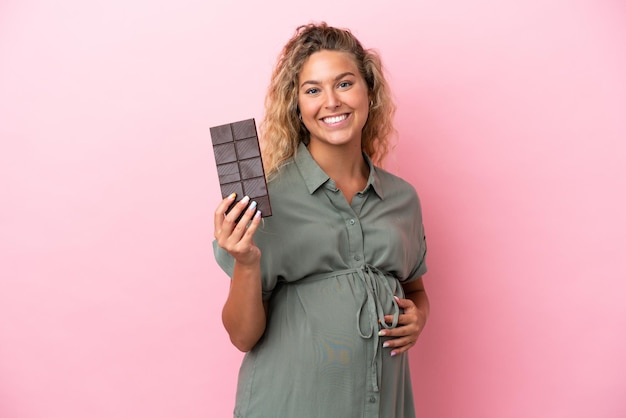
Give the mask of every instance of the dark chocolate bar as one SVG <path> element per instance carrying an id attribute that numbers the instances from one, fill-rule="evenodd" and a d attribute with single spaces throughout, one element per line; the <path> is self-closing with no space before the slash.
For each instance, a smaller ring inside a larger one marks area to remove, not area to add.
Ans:
<path id="1" fill-rule="evenodd" d="M 252 201 L 256 201 L 258 210 L 260 210 L 263 217 L 271 216 L 271 207 L 264 172 L 254 118 L 209 128 L 210 131 L 221 190 L 223 199 L 233 193 L 237 194 L 237 202 L 247 195 Z"/>

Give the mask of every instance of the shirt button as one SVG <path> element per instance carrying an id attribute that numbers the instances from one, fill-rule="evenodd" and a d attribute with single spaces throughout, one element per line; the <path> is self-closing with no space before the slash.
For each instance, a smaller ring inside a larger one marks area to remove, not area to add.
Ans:
<path id="1" fill-rule="evenodd" d="M 372 395 L 369 399 L 370 404 L 371 403 L 375 403 L 376 402 L 376 398 L 373 396 Z"/>
<path id="2" fill-rule="evenodd" d="M 353 258 L 357 261 L 358 261 L 362 258 L 358 255 L 357 255 Z"/>
<path id="3" fill-rule="evenodd" d="M 350 219 L 349 221 L 350 225 L 354 225 L 355 224 L 355 220 L 354 219 Z"/>

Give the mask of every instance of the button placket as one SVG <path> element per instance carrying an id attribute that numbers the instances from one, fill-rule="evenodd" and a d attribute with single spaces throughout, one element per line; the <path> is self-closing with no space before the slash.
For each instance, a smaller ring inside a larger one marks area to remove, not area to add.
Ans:
<path id="1" fill-rule="evenodd" d="M 363 237 L 363 233 L 358 215 L 365 199 L 359 198 L 361 199 L 353 199 L 353 203 L 358 202 L 354 207 L 347 202 L 342 194 L 334 186 L 330 181 L 326 189 L 326 193 L 333 205 L 337 210 L 344 221 L 348 238 L 348 263 L 353 267 L 360 267 L 363 263 L 364 258 Z"/>
<path id="2" fill-rule="evenodd" d="M 357 218 L 352 217 L 346 220 L 347 229 L 350 242 L 350 252 L 354 267 L 358 267 L 362 264 L 363 256 L 363 232 L 361 228 L 361 224 Z M 353 216 L 355 214 L 350 214 Z"/>

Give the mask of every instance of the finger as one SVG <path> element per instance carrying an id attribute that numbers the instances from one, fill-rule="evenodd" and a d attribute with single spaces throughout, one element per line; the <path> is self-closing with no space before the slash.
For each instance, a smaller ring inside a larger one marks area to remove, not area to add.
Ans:
<path id="1" fill-rule="evenodd" d="M 235 237 L 233 234 L 238 224 L 238 219 L 249 203 L 250 199 L 248 196 L 244 196 L 241 200 L 232 206 L 228 213 L 224 214 L 221 226 L 222 232 L 221 236 L 223 240 L 227 239 L 232 241 L 233 237 L 236 242 L 240 240 L 243 233 L 242 228 L 240 228 L 240 232 Z"/>
<path id="2" fill-rule="evenodd" d="M 415 307 L 415 306 L 412 300 L 408 299 L 401 299 L 394 295 L 394 299 L 401 310 L 401 312 L 405 313 L 407 309 L 411 310 L 411 307 Z M 384 318 L 385 323 L 389 325 L 393 324 L 394 315 L 385 315 Z"/>
<path id="3" fill-rule="evenodd" d="M 401 322 L 400 317 L 398 317 L 395 327 L 391 327 L 393 324 L 393 317 L 389 318 L 385 317 L 385 322 L 389 328 L 389 332 L 390 331 L 397 329 L 399 326 L 406 325 L 406 324 Z"/>
<path id="4" fill-rule="evenodd" d="M 410 299 L 403 299 L 399 298 L 395 295 L 394 298 L 401 309 L 407 309 L 414 308 L 415 306 L 414 302 Z"/>
<path id="5" fill-rule="evenodd" d="M 252 217 L 251 221 L 246 229 L 245 236 L 245 238 L 248 238 L 252 239 L 252 237 L 256 231 L 261 221 L 261 216 L 262 214 L 260 210 L 256 210 L 256 203 L 255 207 L 250 210 L 255 213 Z"/>
<path id="6" fill-rule="evenodd" d="M 400 338 L 408 336 L 414 336 L 420 333 L 420 328 L 416 322 L 411 322 L 411 323 L 394 328 L 390 329 L 384 329 L 379 331 L 379 336 L 387 337 Z"/>
<path id="7" fill-rule="evenodd" d="M 414 344 L 418 338 L 414 335 L 409 335 L 411 336 L 407 336 L 387 339 L 387 340 L 383 342 L 383 348 L 398 348 Z"/>
<path id="8" fill-rule="evenodd" d="M 214 230 L 216 238 L 218 238 L 218 236 L 221 231 L 225 213 L 236 197 L 236 193 L 232 193 L 232 194 L 223 199 L 217 207 L 214 214 Z"/>
<path id="9" fill-rule="evenodd" d="M 400 314 L 398 317 L 397 321 L 397 325 L 405 325 L 409 324 L 418 320 L 418 315 L 414 312 L 408 312 L 410 313 Z M 392 315 L 385 315 L 384 320 L 387 325 L 391 325 L 393 322 L 394 316 Z"/>
<path id="10" fill-rule="evenodd" d="M 419 322 L 419 318 L 416 312 L 411 312 L 407 314 L 400 314 L 398 318 L 397 325 L 400 326 L 404 326 Z M 390 323 L 390 322 L 386 317 L 385 320 L 386 322 Z M 393 317 L 390 318 L 393 319 Z"/>
<path id="11" fill-rule="evenodd" d="M 415 345 L 419 336 L 419 332 L 413 332 L 403 335 L 394 336 L 387 334 L 390 338 L 385 338 L 382 344 L 383 348 L 389 348 L 398 353 L 403 352 Z"/>
<path id="12" fill-rule="evenodd" d="M 407 352 L 407 351 L 415 345 L 415 341 L 411 341 L 413 342 L 408 342 L 407 344 L 403 344 L 392 348 L 390 352 L 390 356 L 395 356 L 399 354 Z"/>
<path id="13" fill-rule="evenodd" d="M 394 319 L 394 315 L 385 315 L 384 318 L 384 320 L 387 325 L 391 325 L 392 324 Z M 401 316 L 398 316 L 398 320 L 399 322 L 399 317 Z"/>
<path id="14" fill-rule="evenodd" d="M 243 211 L 248 205 L 250 202 L 250 197 L 246 195 L 238 202 L 234 205 L 232 207 L 225 215 L 224 221 L 235 224 L 237 220 L 240 216 Z"/>
<path id="15" fill-rule="evenodd" d="M 241 214 L 241 218 L 236 224 L 233 230 L 230 238 L 236 242 L 241 241 L 247 232 L 249 228 L 250 222 L 255 214 L 257 210 L 257 205 L 256 201 L 251 201 L 248 206 L 249 198 L 247 195 L 244 199 L 236 205 L 236 211 Z M 230 218 L 230 212 L 228 216 Z"/>
<path id="16" fill-rule="evenodd" d="M 216 209 L 215 214 L 216 218 L 219 216 L 223 218 L 228 208 L 236 198 L 236 193 L 233 193 L 223 199 L 218 205 Z"/>

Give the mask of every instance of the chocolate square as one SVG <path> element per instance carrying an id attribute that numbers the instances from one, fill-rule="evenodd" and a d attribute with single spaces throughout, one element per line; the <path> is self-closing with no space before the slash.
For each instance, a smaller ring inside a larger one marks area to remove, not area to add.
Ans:
<path id="1" fill-rule="evenodd" d="M 242 179 L 248 179 L 256 177 L 260 177 L 264 175 L 262 167 L 257 164 L 257 159 L 248 159 L 239 161 L 239 168 Z"/>
<path id="2" fill-rule="evenodd" d="M 256 127 L 254 119 L 249 119 L 209 128 L 211 136 L 222 196 L 224 198 L 233 193 L 237 194 L 237 202 L 247 195 L 253 200 L 257 202 L 257 207 L 263 217 L 271 216 L 271 208 L 261 156 Z"/>
<path id="3" fill-rule="evenodd" d="M 251 158 L 260 157 L 260 152 L 257 138 L 251 138 L 235 141 L 236 153 L 239 160 L 244 159 Z"/>
<path id="4" fill-rule="evenodd" d="M 254 178 L 248 179 L 243 181 L 244 193 L 251 198 L 255 198 L 267 195 L 267 188 L 265 182 L 263 178 Z"/>
<path id="5" fill-rule="evenodd" d="M 233 135 L 232 130 L 229 125 L 224 125 L 210 128 L 212 139 L 213 144 L 220 144 L 234 141 L 233 140 Z"/>
<path id="6" fill-rule="evenodd" d="M 236 161 L 231 163 L 226 163 L 221 165 L 217 167 L 218 171 L 218 175 L 220 183 L 228 184 L 226 183 L 236 182 L 241 180 L 241 175 L 238 163 Z"/>
<path id="7" fill-rule="evenodd" d="M 231 124 L 233 137 L 235 140 L 239 140 L 249 138 L 257 138 L 256 128 L 255 124 L 254 119 L 248 119 L 242 121 L 233 123 Z"/>

